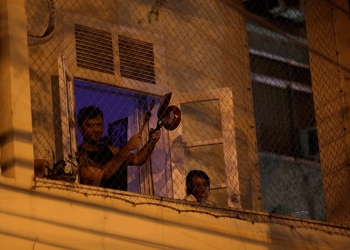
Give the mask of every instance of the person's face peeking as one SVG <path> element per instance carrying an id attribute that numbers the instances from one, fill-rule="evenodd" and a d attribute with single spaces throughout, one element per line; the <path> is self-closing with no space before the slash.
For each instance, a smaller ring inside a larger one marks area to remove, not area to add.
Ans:
<path id="1" fill-rule="evenodd" d="M 96 143 L 100 141 L 103 135 L 104 130 L 103 127 L 103 118 L 100 116 L 96 117 L 98 118 L 90 119 L 86 119 L 83 123 L 81 127 L 79 128 L 84 138 L 84 140 L 86 140 L 92 143 Z"/>
<path id="2" fill-rule="evenodd" d="M 210 188 L 207 181 L 203 178 L 198 176 L 195 176 L 192 180 L 191 184 L 191 188 L 193 192 L 193 194 L 196 198 L 198 202 L 201 202 L 207 198 L 209 194 L 209 190 Z"/>

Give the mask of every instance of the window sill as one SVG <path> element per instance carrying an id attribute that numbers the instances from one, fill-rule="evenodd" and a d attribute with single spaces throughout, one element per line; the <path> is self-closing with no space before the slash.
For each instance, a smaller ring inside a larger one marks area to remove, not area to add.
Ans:
<path id="1" fill-rule="evenodd" d="M 342 226 L 326 222 L 296 217 L 249 210 L 225 207 L 209 204 L 202 204 L 181 200 L 137 194 L 124 191 L 104 189 L 104 188 L 88 186 L 79 184 L 46 179 L 42 178 L 36 178 L 35 183 L 34 190 L 43 196 L 49 196 L 52 198 L 63 199 L 72 202 L 87 204 L 100 207 L 107 209 L 112 209 L 117 206 L 113 205 L 113 201 L 106 203 L 104 199 L 108 198 L 126 202 L 133 205 L 133 207 L 143 205 L 163 207 L 182 213 L 188 212 L 193 213 L 200 213 L 210 215 L 216 218 L 228 218 L 249 221 L 253 223 L 279 224 L 287 226 L 291 228 L 303 228 L 324 231 L 326 225 L 330 231 L 328 233 L 345 236 L 349 235 L 350 227 Z M 63 192 L 52 192 L 52 189 L 59 190 Z M 86 200 L 88 196 L 96 196 L 93 198 Z M 73 195 L 74 193 L 82 196 L 78 197 Z M 33 190 L 28 191 L 33 193 Z"/>

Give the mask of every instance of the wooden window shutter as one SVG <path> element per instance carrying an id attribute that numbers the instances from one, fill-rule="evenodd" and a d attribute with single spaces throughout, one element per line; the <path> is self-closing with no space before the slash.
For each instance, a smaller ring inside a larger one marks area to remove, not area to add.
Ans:
<path id="1" fill-rule="evenodd" d="M 75 25 L 76 52 L 77 66 L 83 68 L 101 72 L 114 75 L 114 65 L 113 50 L 112 37 L 111 33 L 87 27 L 80 25 Z"/>
<path id="2" fill-rule="evenodd" d="M 149 83 L 155 84 L 155 74 L 154 61 L 153 44 L 123 36 L 118 36 L 118 40 L 120 61 L 120 70 L 121 76 L 127 78 Z"/>

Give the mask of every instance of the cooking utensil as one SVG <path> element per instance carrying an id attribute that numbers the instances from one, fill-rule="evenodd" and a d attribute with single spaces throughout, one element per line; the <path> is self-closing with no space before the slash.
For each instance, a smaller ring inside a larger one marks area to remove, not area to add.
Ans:
<path id="1" fill-rule="evenodd" d="M 156 131 L 163 127 L 168 130 L 173 130 L 179 126 L 181 119 L 181 113 L 180 109 L 176 106 L 173 105 L 169 106 L 172 94 L 171 92 L 164 95 L 164 96 L 159 107 L 157 114 L 158 119 L 156 128 L 149 133 L 149 137 L 150 136 Z"/>
<path id="2" fill-rule="evenodd" d="M 146 125 L 149 121 L 151 117 L 152 116 L 151 111 L 153 108 L 155 104 L 155 99 L 153 99 L 150 104 L 150 106 L 146 113 L 145 114 L 143 118 L 143 121 L 139 131 L 139 133 L 141 133 Z"/>

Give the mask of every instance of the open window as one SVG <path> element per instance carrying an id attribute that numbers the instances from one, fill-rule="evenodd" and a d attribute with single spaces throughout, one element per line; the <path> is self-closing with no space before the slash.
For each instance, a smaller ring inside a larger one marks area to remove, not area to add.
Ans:
<path id="1" fill-rule="evenodd" d="M 88 81 L 83 79 L 75 79 L 74 84 L 75 90 L 76 109 L 78 113 L 81 108 L 89 106 L 95 106 L 101 109 L 103 113 L 104 123 L 104 133 L 101 142 L 120 148 L 134 135 L 141 132 L 143 140 L 142 143 L 146 144 L 148 137 L 148 129 L 156 127 L 156 112 L 160 102 L 160 97 L 141 93 L 131 90 L 123 89 L 110 85 Z M 156 155 L 160 155 L 160 144 L 163 145 L 163 136 L 157 144 L 156 149 L 144 165 L 140 166 L 125 166 L 121 167 L 117 174 L 120 183 L 122 187 L 117 189 L 121 190 L 150 195 L 160 195 L 153 183 L 153 172 L 152 168 L 159 169 L 163 169 L 165 165 L 161 166 L 162 163 Z M 152 110 L 152 116 L 146 127 L 140 132 L 141 121 L 150 104 L 153 99 L 157 102 Z M 78 146 L 82 141 L 82 135 L 78 132 Z"/>
<path id="2" fill-rule="evenodd" d="M 209 176 L 211 181 L 210 190 L 212 201 L 223 206 L 240 207 L 240 197 L 234 125 L 233 102 L 231 88 L 220 88 L 200 92 L 178 93 L 173 93 L 170 105 L 176 105 L 181 109 L 183 117 L 179 127 L 171 132 L 162 128 L 162 136 L 149 160 L 142 166 L 127 166 L 124 170 L 125 190 L 138 193 L 178 199 L 183 199 L 186 195 L 186 176 L 189 171 L 196 169 L 205 171 Z M 157 112 L 160 102 L 161 96 L 156 96 L 110 85 L 71 76 L 67 68 L 63 57 L 58 57 L 59 75 L 53 90 L 59 92 L 59 100 L 54 111 L 55 120 L 61 122 L 55 124 L 55 132 L 56 160 L 70 160 L 65 169 L 66 173 L 76 171 L 75 156 L 82 139 L 76 128 L 75 115 L 81 108 L 92 105 L 101 108 L 104 114 L 104 131 L 103 140 L 118 147 L 139 131 L 143 115 L 147 111 L 152 100 L 156 99 L 156 103 L 152 111 L 152 116 L 147 128 L 142 131 L 144 143 L 146 143 L 148 135 L 148 129 L 157 127 Z"/>
<path id="3" fill-rule="evenodd" d="M 53 163 L 49 166 L 47 176 L 52 179 L 56 179 L 73 182 L 78 180 L 77 175 L 77 165 L 76 158 L 77 150 L 75 112 L 75 103 L 74 88 L 73 84 L 74 78 L 70 73 L 67 67 L 64 56 L 60 55 L 57 60 L 58 66 L 58 76 L 53 76 L 52 79 L 53 103 L 53 112 L 55 123 L 54 122 L 55 138 L 55 149 L 53 153 Z"/>

